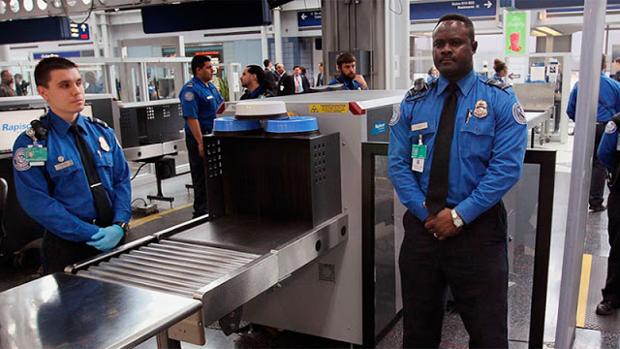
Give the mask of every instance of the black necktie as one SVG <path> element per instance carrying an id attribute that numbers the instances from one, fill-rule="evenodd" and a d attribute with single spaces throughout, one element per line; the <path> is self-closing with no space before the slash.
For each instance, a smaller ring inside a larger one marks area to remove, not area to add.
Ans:
<path id="1" fill-rule="evenodd" d="M 455 118 L 457 107 L 457 86 L 451 83 L 446 90 L 447 95 L 444 104 L 439 124 L 438 131 L 435 138 L 432 161 L 430 171 L 428 190 L 426 197 L 426 204 L 429 214 L 435 215 L 445 207 L 446 201 L 448 194 L 448 182 L 450 155 L 451 145 L 453 137 L 455 122 Z"/>
<path id="2" fill-rule="evenodd" d="M 113 224 L 113 213 L 112 204 L 107 192 L 102 184 L 91 152 L 86 141 L 83 137 L 76 123 L 71 125 L 71 131 L 75 134 L 76 143 L 89 184 L 94 202 L 95 207 L 97 214 L 96 224 L 101 227 L 107 227 Z"/>

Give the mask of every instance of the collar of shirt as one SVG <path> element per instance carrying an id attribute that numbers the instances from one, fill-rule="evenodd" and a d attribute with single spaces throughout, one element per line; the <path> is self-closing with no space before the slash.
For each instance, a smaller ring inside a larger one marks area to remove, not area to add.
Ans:
<path id="1" fill-rule="evenodd" d="M 202 80 L 194 76 L 192 79 L 195 85 L 197 85 L 203 88 L 209 88 L 209 87 L 208 83 L 203 82 Z"/>
<path id="2" fill-rule="evenodd" d="M 457 87 L 458 85 L 460 91 L 463 96 L 467 96 L 476 82 L 477 76 L 472 69 L 467 75 L 457 82 Z M 438 84 L 438 94 L 442 94 L 449 85 L 449 81 L 442 76 L 439 77 Z"/>
<path id="3" fill-rule="evenodd" d="M 67 134 L 71 125 L 71 124 L 67 122 L 57 115 L 50 110 L 48 113 L 50 119 L 50 123 L 54 130 L 63 136 Z M 83 132 L 87 132 L 86 131 L 85 119 L 79 113 L 77 119 L 77 124 Z"/>

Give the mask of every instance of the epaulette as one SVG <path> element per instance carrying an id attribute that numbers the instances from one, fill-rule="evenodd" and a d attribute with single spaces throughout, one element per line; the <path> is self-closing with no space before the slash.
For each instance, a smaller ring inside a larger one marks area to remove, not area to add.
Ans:
<path id="1" fill-rule="evenodd" d="M 611 120 L 612 121 L 615 123 L 617 128 L 620 128 L 620 113 L 618 113 L 614 115 Z"/>
<path id="2" fill-rule="evenodd" d="M 99 119 L 94 117 L 88 116 L 84 116 L 88 121 L 92 123 L 97 124 L 105 128 L 109 128 L 108 124 L 102 120 Z"/>
<path id="3" fill-rule="evenodd" d="M 484 82 L 488 85 L 493 86 L 502 90 L 505 90 L 511 87 L 510 85 L 506 83 L 499 80 L 493 79 L 492 78 L 487 80 Z"/>
<path id="4" fill-rule="evenodd" d="M 420 78 L 415 80 L 412 88 L 406 93 L 405 99 L 410 100 L 415 100 L 424 96 L 429 90 L 435 86 L 436 80 L 431 82 L 429 85 L 424 78 Z"/>
<path id="5" fill-rule="evenodd" d="M 186 83 L 186 85 L 184 86 L 191 88 L 193 87 L 193 82 L 189 81 L 191 82 Z"/>

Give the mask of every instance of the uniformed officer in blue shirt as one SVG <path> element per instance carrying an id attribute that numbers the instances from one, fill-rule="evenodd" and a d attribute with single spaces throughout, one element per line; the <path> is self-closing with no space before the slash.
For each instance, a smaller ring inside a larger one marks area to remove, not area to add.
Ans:
<path id="1" fill-rule="evenodd" d="M 131 215 L 131 196 L 130 173 L 121 148 L 117 143 L 114 132 L 102 121 L 81 115 L 85 103 L 83 82 L 76 65 L 67 59 L 56 57 L 50 57 L 40 61 L 34 72 L 38 92 L 49 105 L 49 112 L 40 119 L 32 122 L 32 128 L 20 135 L 14 145 L 13 159 L 16 194 L 19 202 L 29 216 L 45 228 L 42 251 L 44 273 L 61 272 L 66 266 L 116 247 L 124 238 Z"/>
<path id="2" fill-rule="evenodd" d="M 597 305 L 596 314 L 605 316 L 613 314 L 617 308 L 620 308 L 620 184 L 619 180 L 620 174 L 620 149 L 618 139 L 618 127 L 620 124 L 620 114 L 616 114 L 607 124 L 598 149 L 598 158 L 607 169 L 611 175 L 611 177 L 608 183 L 610 191 L 608 198 L 608 227 L 609 243 L 611 248 L 608 259 L 607 274 L 605 286 L 602 291 L 602 301 Z"/>
<path id="3" fill-rule="evenodd" d="M 507 348 L 507 296 L 508 274 L 506 215 L 501 198 L 520 178 L 527 140 L 526 120 L 522 109 L 509 87 L 495 81 L 482 79 L 473 71 L 473 56 L 477 48 L 472 21 L 462 15 L 446 15 L 440 19 L 433 33 L 433 60 L 441 75 L 435 83 L 409 92 L 390 121 L 389 176 L 401 201 L 408 209 L 403 218 L 405 234 L 399 257 L 402 287 L 404 327 L 403 332 L 403 348 L 436 348 L 440 345 L 446 287 L 450 286 L 458 310 L 469 333 L 471 348 Z"/>
<path id="4" fill-rule="evenodd" d="M 348 52 L 343 52 L 337 58 L 337 69 L 339 73 L 328 85 L 343 84 L 345 90 L 365 90 L 369 88 L 364 78 L 361 74 L 356 74 L 356 59 L 354 55 Z"/>
<path id="5" fill-rule="evenodd" d="M 602 54 L 602 59 L 598 105 L 597 109 L 595 143 L 594 149 L 597 149 L 606 124 L 616 113 L 620 112 L 620 83 L 608 77 L 604 73 L 606 66 L 606 57 Z M 589 208 L 594 212 L 605 210 L 604 201 L 604 188 L 607 175 L 605 167 L 599 160 L 595 152 L 592 164 L 592 172 L 589 197 Z M 575 120 L 576 105 L 579 83 L 576 83 L 571 92 L 566 112 L 571 120 Z"/>
<path id="6" fill-rule="evenodd" d="M 193 216 L 197 217 L 207 213 L 206 183 L 205 172 L 203 135 L 212 132 L 213 124 L 217 111 L 223 102 L 223 98 L 211 81 L 214 73 L 213 66 L 209 56 L 197 55 L 191 60 L 191 67 L 194 77 L 184 85 L 180 92 L 179 96 L 182 108 L 182 115 L 185 120 L 185 133 L 194 193 Z"/>

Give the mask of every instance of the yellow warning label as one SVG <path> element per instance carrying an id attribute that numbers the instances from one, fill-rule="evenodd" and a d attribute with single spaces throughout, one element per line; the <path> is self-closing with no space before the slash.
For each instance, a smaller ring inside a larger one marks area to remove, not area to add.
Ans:
<path id="1" fill-rule="evenodd" d="M 349 111 L 348 104 L 310 104 L 309 107 L 309 112 L 312 113 L 348 113 Z"/>

